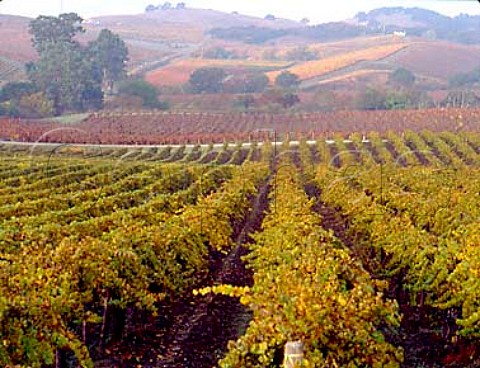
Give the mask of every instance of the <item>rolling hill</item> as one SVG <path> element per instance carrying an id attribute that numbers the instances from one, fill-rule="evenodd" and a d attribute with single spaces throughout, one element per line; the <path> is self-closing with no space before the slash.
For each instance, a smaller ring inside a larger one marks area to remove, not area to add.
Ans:
<path id="1" fill-rule="evenodd" d="M 108 28 L 117 33 L 126 41 L 130 52 L 129 70 L 131 74 L 145 75 L 158 86 L 170 86 L 185 82 L 196 67 L 219 66 L 229 69 L 242 68 L 246 70 L 279 70 L 286 69 L 301 74 L 302 86 L 308 90 L 320 85 L 322 89 L 341 84 L 361 86 L 377 82 L 382 83 L 388 74 L 400 67 L 408 68 L 416 74 L 419 80 L 439 87 L 448 85 L 448 79 L 454 74 L 471 70 L 480 65 L 480 45 L 463 43 L 458 38 L 459 33 L 480 28 L 480 22 L 474 26 L 475 17 L 464 17 L 449 18 L 433 12 L 420 9 L 384 8 L 359 14 L 353 20 L 309 27 L 302 23 L 281 19 L 269 20 L 237 14 L 230 14 L 212 10 L 183 9 L 155 10 L 136 15 L 104 16 L 85 20 L 86 34 L 79 37 L 80 42 L 85 43 L 95 38 L 101 29 Z M 28 28 L 29 18 L 0 15 L 0 67 L 3 71 L 0 78 L 3 82 L 22 77 L 21 65 L 37 57 L 30 43 Z M 317 59 L 308 61 L 286 61 L 288 53 L 301 45 L 317 53 Z M 203 51 L 213 48 L 223 48 L 236 54 L 240 60 L 212 60 L 208 57 L 202 58 Z M 240 31 L 241 39 L 217 38 L 211 30 L 231 30 L 233 35 Z M 446 30 L 453 25 L 461 27 L 449 37 L 460 42 L 448 41 Z M 260 32 L 260 38 L 253 42 L 242 40 L 243 36 Z M 400 29 L 406 31 L 406 37 L 394 37 L 393 32 Z M 263 35 L 273 35 L 278 37 L 262 40 Z M 355 33 L 363 27 L 363 34 Z M 269 75 L 273 79 L 278 71 Z M 353 36 L 347 37 L 352 30 Z"/>
<path id="2" fill-rule="evenodd" d="M 19 62 L 24 62 L 33 60 L 37 57 L 35 51 L 31 45 L 31 37 L 28 31 L 28 25 L 31 20 L 31 18 L 0 14 L 0 56 Z"/>
<path id="3" fill-rule="evenodd" d="M 384 8 L 375 9 L 367 13 L 359 13 L 353 20 L 354 24 L 361 25 L 370 29 L 380 29 L 387 32 L 392 32 L 396 30 L 406 31 L 409 35 L 418 36 L 423 36 L 434 39 L 439 39 L 467 44 L 480 44 L 480 16 L 471 16 L 464 14 L 454 17 L 445 16 L 433 11 L 419 8 L 388 7 Z"/>

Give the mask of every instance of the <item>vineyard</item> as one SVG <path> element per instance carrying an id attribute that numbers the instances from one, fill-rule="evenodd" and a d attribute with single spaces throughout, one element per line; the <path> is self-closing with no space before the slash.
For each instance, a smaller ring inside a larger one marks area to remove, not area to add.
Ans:
<path id="1" fill-rule="evenodd" d="M 172 145 L 250 142 L 307 138 L 308 140 L 329 139 L 337 133 L 347 136 L 353 132 L 361 132 L 366 135 L 369 131 L 375 131 L 385 134 L 390 131 L 399 132 L 410 130 L 418 132 L 425 129 L 437 132 L 446 131 L 478 131 L 480 122 L 480 108 L 464 109 L 450 109 L 395 110 L 385 111 L 347 111 L 282 114 L 252 113 L 164 113 L 160 112 L 102 113 L 92 114 L 82 121 L 74 124 L 63 124 L 59 122 L 43 122 L 13 119 L 0 119 L 0 141 L 60 143 L 116 145 Z"/>
<path id="2" fill-rule="evenodd" d="M 0 144 L 0 365 L 4 367 L 223 367 L 281 367 L 286 342 L 303 341 L 305 367 L 480 367 L 479 252 L 480 134 L 464 132 L 423 132 L 351 134 L 336 133 L 328 140 L 241 144 L 146 147 Z"/>
<path id="3" fill-rule="evenodd" d="M 319 60 L 311 61 L 296 65 L 288 69 L 288 71 L 299 76 L 301 80 L 308 80 L 337 70 L 342 69 L 361 61 L 373 61 L 382 59 L 394 54 L 399 51 L 407 47 L 407 45 L 403 43 L 396 43 L 392 44 L 372 47 L 362 50 L 357 50 Z M 273 80 L 281 73 L 276 71 L 268 73 L 270 80 Z"/>
<path id="4" fill-rule="evenodd" d="M 176 86 L 184 84 L 188 82 L 191 74 L 198 68 L 213 67 L 223 68 L 233 73 L 246 70 L 251 71 L 274 70 L 284 68 L 290 64 L 286 62 L 264 61 L 227 60 L 213 59 L 190 59 L 186 60 L 181 60 L 160 69 L 147 73 L 146 80 L 157 86 Z"/>

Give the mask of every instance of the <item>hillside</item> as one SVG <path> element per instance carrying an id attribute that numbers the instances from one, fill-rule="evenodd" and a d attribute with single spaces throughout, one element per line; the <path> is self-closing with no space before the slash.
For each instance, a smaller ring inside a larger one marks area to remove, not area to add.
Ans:
<path id="1" fill-rule="evenodd" d="M 119 34 L 126 42 L 130 51 L 130 66 L 132 70 L 142 71 L 147 70 L 173 56 L 180 57 L 188 56 L 200 46 L 209 42 L 210 37 L 205 34 L 213 28 L 236 26 L 250 26 L 273 29 L 286 29 L 300 27 L 300 23 L 290 20 L 278 19 L 274 21 L 238 14 L 231 14 L 218 11 L 201 9 L 173 9 L 153 11 L 135 15 L 107 16 L 86 19 L 84 23 L 87 32 L 78 39 L 82 42 L 87 42 L 95 38 L 101 29 L 107 28 Z M 37 57 L 30 43 L 30 37 L 28 29 L 29 18 L 6 15 L 0 15 L 0 55 L 23 63 Z"/>
<path id="2" fill-rule="evenodd" d="M 402 67 L 412 71 L 417 76 L 417 82 L 427 88 L 447 88 L 449 78 L 459 73 L 472 70 L 480 65 L 480 47 L 473 45 L 463 45 L 445 41 L 436 41 L 417 38 L 410 38 L 397 43 L 398 49 L 388 55 L 382 54 L 380 47 L 367 46 L 369 42 L 365 39 L 365 48 L 355 51 L 343 52 L 316 62 L 310 62 L 296 67 L 303 72 L 314 73 L 302 84 L 306 88 L 311 88 L 315 86 L 329 86 L 336 89 L 342 86 L 349 88 L 377 84 L 384 84 L 389 74 L 394 70 Z M 377 58 L 373 51 L 377 51 Z M 394 42 L 391 47 L 396 47 Z M 315 66 L 316 72 L 312 72 Z M 305 68 L 310 65 L 310 69 Z M 384 39 L 388 39 L 387 35 Z"/>
<path id="3" fill-rule="evenodd" d="M 246 27 L 251 26 L 278 29 L 300 27 L 299 23 L 293 21 L 278 19 L 274 21 L 270 21 L 258 18 L 236 14 L 230 14 L 212 10 L 196 9 L 172 9 L 170 10 L 159 10 L 136 15 L 116 16 L 107 16 L 89 19 L 86 23 L 86 28 L 93 31 L 103 28 L 108 28 L 121 35 L 125 40 L 139 42 L 139 41 L 170 45 L 174 43 L 181 44 L 196 44 L 205 41 L 205 33 L 214 28 L 239 26 Z"/>
<path id="4" fill-rule="evenodd" d="M 32 60 L 36 57 L 35 51 L 31 46 L 31 37 L 28 31 L 28 25 L 31 20 L 30 18 L 0 14 L 0 56 L 11 59 L 15 61 L 24 62 Z"/>
<path id="5" fill-rule="evenodd" d="M 469 71 L 480 65 L 480 46 L 474 45 L 462 45 L 445 41 L 430 41 L 420 40 L 410 44 L 410 46 L 393 55 L 386 60 L 390 63 L 407 68 L 419 74 L 442 79 L 448 78 L 458 73 Z"/>
<path id="6" fill-rule="evenodd" d="M 480 16 L 471 16 L 463 14 L 452 18 L 433 11 L 417 8 L 389 7 L 376 9 L 367 13 L 363 12 L 356 15 L 353 24 L 366 26 L 369 29 L 376 29 L 388 32 L 392 32 L 397 30 L 406 31 L 408 35 L 419 36 L 423 36 L 435 39 L 439 39 L 468 44 L 480 44 Z"/>
<path id="7" fill-rule="evenodd" d="M 323 89 L 342 87 L 360 89 L 372 84 L 383 84 L 391 72 L 402 66 L 414 72 L 422 86 L 435 89 L 447 87 L 449 77 L 461 72 L 472 70 L 480 64 L 480 45 L 472 44 L 471 32 L 476 31 L 480 36 L 480 18 L 465 16 L 450 18 L 431 11 L 415 8 L 380 8 L 367 13 L 359 13 L 353 20 L 311 26 L 285 19 L 268 20 L 234 13 L 225 13 L 213 10 L 187 8 L 149 11 L 137 15 L 105 16 L 86 19 L 84 23 L 87 33 L 78 38 L 80 42 L 85 43 L 95 38 L 102 28 L 108 28 L 117 33 L 126 41 L 130 51 L 129 74 L 146 75 L 148 80 L 159 86 L 174 86 L 185 83 L 195 68 L 209 66 L 221 66 L 231 73 L 241 70 L 254 70 L 270 72 L 271 81 L 282 70 L 287 69 L 301 76 L 303 89 L 309 90 L 319 87 Z M 0 15 L 0 83 L 22 77 L 22 64 L 37 57 L 30 43 L 28 31 L 29 18 Z M 313 60 L 292 59 L 289 55 L 301 46 L 313 52 L 315 56 Z M 214 59 L 208 52 L 216 49 L 222 49 L 232 54 L 233 60 Z M 406 35 L 394 36 L 394 31 L 405 31 Z"/>
<path id="8" fill-rule="evenodd" d="M 6 83 L 23 79 L 26 77 L 23 64 L 19 62 L 0 56 L 0 87 Z"/>

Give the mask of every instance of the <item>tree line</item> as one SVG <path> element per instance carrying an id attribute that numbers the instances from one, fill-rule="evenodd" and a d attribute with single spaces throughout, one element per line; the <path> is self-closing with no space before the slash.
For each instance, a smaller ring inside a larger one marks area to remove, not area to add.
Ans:
<path id="1" fill-rule="evenodd" d="M 247 110 L 256 103 L 254 94 L 259 94 L 267 91 L 271 101 L 281 105 L 285 108 L 289 108 L 300 102 L 297 92 L 301 82 L 299 76 L 288 71 L 284 71 L 278 75 L 275 79 L 273 88 L 269 88 L 270 81 L 267 75 L 261 72 L 254 72 L 238 74 L 229 74 L 225 69 L 217 67 L 205 67 L 195 70 L 191 75 L 189 81 L 186 87 L 188 92 L 196 94 L 209 93 L 226 93 L 241 94 L 237 100 L 236 104 Z"/>

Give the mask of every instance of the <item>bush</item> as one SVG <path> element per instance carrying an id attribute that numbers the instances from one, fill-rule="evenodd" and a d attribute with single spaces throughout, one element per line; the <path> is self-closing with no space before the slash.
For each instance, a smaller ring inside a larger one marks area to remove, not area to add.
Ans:
<path id="1" fill-rule="evenodd" d="M 389 79 L 389 83 L 395 86 L 402 87 L 411 87 L 415 84 L 416 79 L 415 75 L 409 70 L 404 68 L 398 68 L 390 75 Z"/>
<path id="2" fill-rule="evenodd" d="M 381 110 L 386 108 L 386 94 L 384 91 L 371 87 L 369 87 L 364 90 L 359 92 L 357 96 L 357 108 L 364 110 Z"/>
<path id="3" fill-rule="evenodd" d="M 269 83 L 269 79 L 265 73 L 250 73 L 242 75 L 236 76 L 229 80 L 224 86 L 224 91 L 230 93 L 259 93 L 264 92 L 267 87 Z"/>
<path id="4" fill-rule="evenodd" d="M 143 107 L 164 109 L 169 107 L 165 103 L 158 100 L 158 91 L 156 87 L 149 83 L 143 80 L 134 80 L 132 81 L 127 81 L 123 83 L 119 86 L 119 91 L 120 95 L 128 96 L 132 96 L 140 98 L 143 102 Z"/>
<path id="5" fill-rule="evenodd" d="M 284 71 L 276 77 L 275 81 L 275 85 L 281 88 L 297 88 L 300 84 L 301 83 L 300 79 L 297 75 L 292 73 L 288 71 Z"/>
<path id="6" fill-rule="evenodd" d="M 22 117 L 31 118 L 41 118 L 52 117 L 55 113 L 54 102 L 47 98 L 44 92 L 38 92 L 33 94 L 23 96 L 20 101 L 18 106 L 19 112 Z"/>
<path id="7" fill-rule="evenodd" d="M 191 89 L 193 93 L 217 93 L 222 92 L 223 88 L 223 84 L 225 79 L 227 75 L 224 69 L 216 67 L 203 67 L 205 68 L 200 68 L 194 71 L 190 77 L 189 82 Z"/>
<path id="8" fill-rule="evenodd" d="M 34 84 L 30 82 L 11 82 L 4 85 L 0 92 L 0 102 L 12 101 L 16 102 L 20 101 L 23 96 L 32 94 L 38 91 Z"/>

